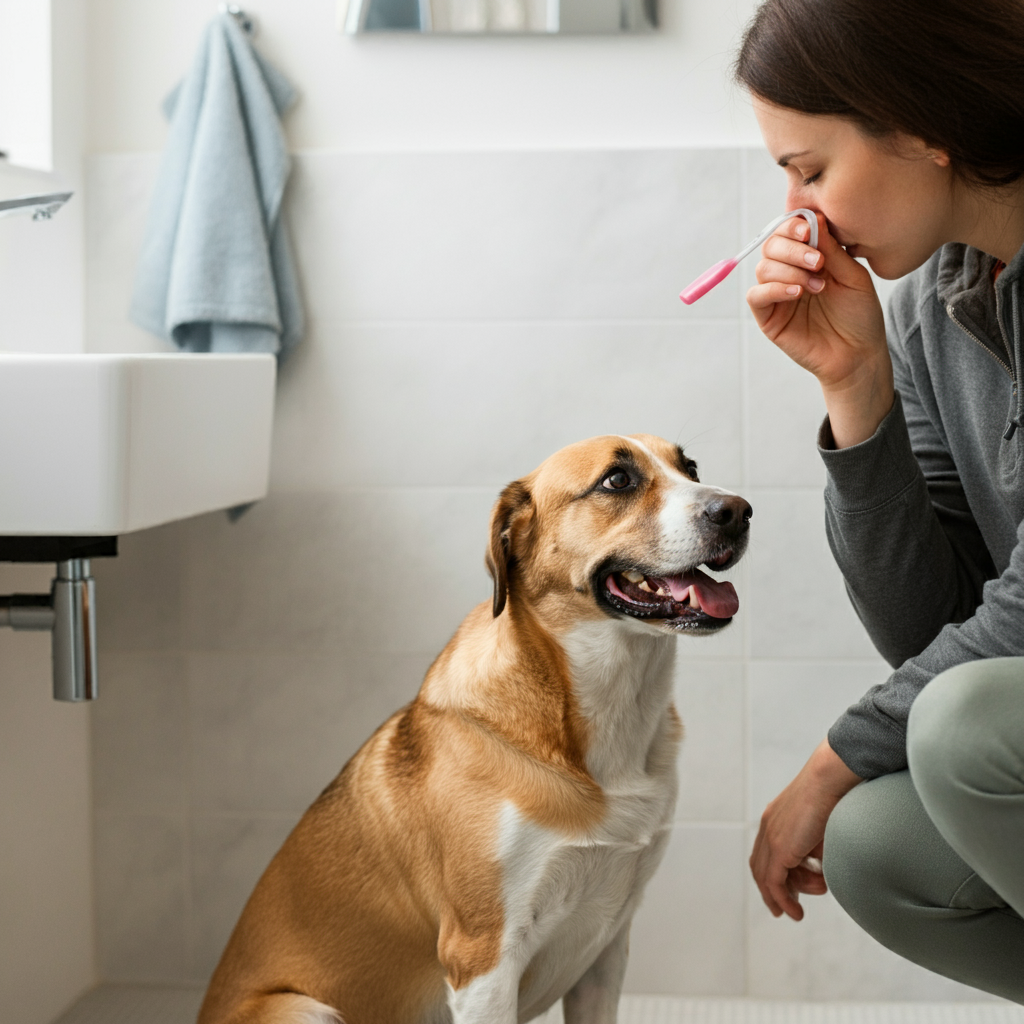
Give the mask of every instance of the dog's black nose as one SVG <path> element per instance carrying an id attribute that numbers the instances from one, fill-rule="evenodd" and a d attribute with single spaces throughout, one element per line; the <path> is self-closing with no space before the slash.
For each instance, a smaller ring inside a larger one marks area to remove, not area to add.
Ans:
<path id="1" fill-rule="evenodd" d="M 704 514 L 714 525 L 724 528 L 731 528 L 732 531 L 739 532 L 746 528 L 752 515 L 752 508 L 746 500 L 736 495 L 719 497 L 710 502 L 704 510 Z"/>

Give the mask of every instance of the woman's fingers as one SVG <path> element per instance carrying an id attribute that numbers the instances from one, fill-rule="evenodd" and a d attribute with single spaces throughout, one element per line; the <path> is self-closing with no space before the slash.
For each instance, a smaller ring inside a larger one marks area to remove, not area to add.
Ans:
<path id="1" fill-rule="evenodd" d="M 818 214 L 819 231 L 817 250 L 809 245 L 809 227 L 802 217 L 785 222 L 764 244 L 762 251 L 765 257 L 799 268 L 821 273 L 827 268 L 827 274 L 849 287 L 864 288 L 870 280 L 869 272 L 846 252 L 831 233 L 823 215 Z"/>
<path id="2" fill-rule="evenodd" d="M 749 863 L 752 874 L 765 904 L 776 918 L 784 913 L 798 921 L 803 918 L 803 909 L 799 903 L 797 892 L 802 891 L 794 886 L 791 870 L 786 866 L 785 855 L 774 847 L 768 837 L 768 819 L 771 814 L 771 806 L 762 820 Z"/>
<path id="3" fill-rule="evenodd" d="M 765 885 L 769 898 L 786 914 L 795 921 L 801 921 L 804 915 L 803 909 L 799 902 L 797 892 L 791 884 L 791 872 L 783 866 L 777 862 L 770 866 L 769 872 L 765 879 Z"/>
<path id="4" fill-rule="evenodd" d="M 826 739 L 819 746 L 797 776 L 766 808 L 762 816 L 750 861 L 751 871 L 765 903 L 776 917 L 781 910 L 798 922 L 804 917 L 799 900 L 799 893 L 820 894 L 827 890 L 819 867 L 824 845 L 825 824 L 838 800 L 861 780 L 834 754 Z"/>
<path id="5" fill-rule="evenodd" d="M 798 267 L 785 262 L 766 258 L 762 258 L 755 267 L 755 278 L 760 283 L 781 282 L 787 284 L 793 284 L 806 287 L 813 292 L 820 292 L 824 286 L 824 279 L 805 268 Z"/>
<path id="6" fill-rule="evenodd" d="M 759 835 L 757 843 L 761 845 L 760 853 L 757 844 L 750 858 L 750 866 L 752 874 L 760 892 L 763 901 L 773 916 L 780 917 L 784 912 L 783 908 L 772 894 L 772 890 L 768 882 L 767 875 L 769 864 L 764 855 L 765 848 L 762 842 L 763 835 Z"/>
<path id="7" fill-rule="evenodd" d="M 798 241 L 779 234 L 774 234 L 763 244 L 762 251 L 765 260 L 778 262 L 803 271 L 815 271 L 821 269 L 824 259 L 822 252 Z"/>
<path id="8" fill-rule="evenodd" d="M 747 303 L 760 329 L 768 338 L 775 340 L 791 321 L 798 309 L 797 302 L 805 293 L 804 286 L 782 282 L 773 282 L 754 286 L 747 293 Z"/>
<path id="9" fill-rule="evenodd" d="M 798 892 L 814 895 L 822 895 L 829 891 L 821 870 L 802 863 L 790 871 L 790 878 L 792 886 Z"/>
<path id="10" fill-rule="evenodd" d="M 803 289 L 798 285 L 789 285 L 783 282 L 774 282 L 755 286 L 748 291 L 747 302 L 759 324 L 768 319 L 774 311 L 775 306 L 782 303 L 793 302 L 801 296 Z"/>

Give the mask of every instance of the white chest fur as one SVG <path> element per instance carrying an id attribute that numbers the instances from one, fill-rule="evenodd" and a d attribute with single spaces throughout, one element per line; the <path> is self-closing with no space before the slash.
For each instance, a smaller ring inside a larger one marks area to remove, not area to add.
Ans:
<path id="1" fill-rule="evenodd" d="M 588 770 L 604 791 L 607 809 L 600 823 L 583 835 L 570 835 L 529 822 L 511 802 L 501 807 L 498 846 L 502 868 L 505 917 L 500 974 L 518 989 L 518 1020 L 529 1020 L 561 998 L 628 924 L 668 842 L 676 796 L 675 760 L 678 726 L 670 704 L 676 638 L 653 636 L 626 623 L 612 631 L 606 623 L 581 627 L 563 642 L 570 662 L 578 706 L 588 725 Z M 481 989 L 493 984 L 496 979 L 480 979 Z"/>

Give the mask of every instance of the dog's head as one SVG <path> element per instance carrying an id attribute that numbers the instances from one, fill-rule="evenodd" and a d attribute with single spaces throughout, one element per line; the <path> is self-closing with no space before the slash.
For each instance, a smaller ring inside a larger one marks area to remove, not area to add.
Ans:
<path id="1" fill-rule="evenodd" d="M 747 544 L 752 507 L 736 494 L 699 483 L 696 463 L 677 446 L 651 435 L 597 437 L 560 450 L 528 476 L 505 487 L 492 512 L 487 567 L 494 581 L 493 612 L 496 618 L 511 604 L 526 603 L 554 625 L 607 616 L 666 632 L 709 633 L 729 623 L 739 604 L 731 584 L 716 581 L 700 569 L 725 570 L 739 559 Z"/>

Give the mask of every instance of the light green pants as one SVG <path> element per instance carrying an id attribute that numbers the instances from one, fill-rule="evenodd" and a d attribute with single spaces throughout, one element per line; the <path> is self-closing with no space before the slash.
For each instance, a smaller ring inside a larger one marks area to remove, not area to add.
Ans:
<path id="1" fill-rule="evenodd" d="M 971 662 L 942 673 L 928 684 L 912 706 L 907 740 L 910 770 L 864 782 L 847 794 L 832 813 L 825 835 L 824 870 L 829 888 L 850 916 L 883 945 L 924 967 L 971 986 L 1024 1004 L 1024 801 L 1024 657 Z"/>

